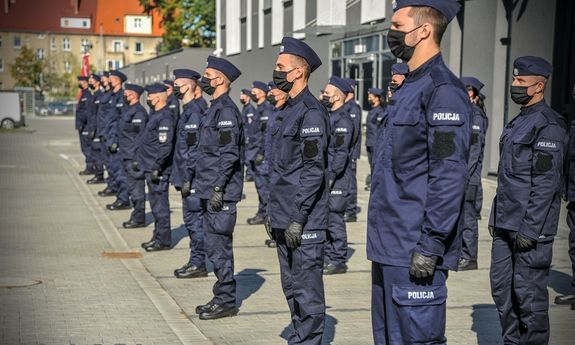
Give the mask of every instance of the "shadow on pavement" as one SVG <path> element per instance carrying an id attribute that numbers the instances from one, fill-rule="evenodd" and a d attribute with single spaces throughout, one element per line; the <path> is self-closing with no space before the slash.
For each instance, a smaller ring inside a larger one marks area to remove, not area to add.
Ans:
<path id="1" fill-rule="evenodd" d="M 338 322 L 338 320 L 330 315 L 326 313 L 324 333 L 322 341 L 322 345 L 330 345 L 335 337 L 335 326 Z M 293 331 L 293 327 L 291 323 L 283 329 L 280 335 L 283 339 L 288 340 Z"/>
<path id="2" fill-rule="evenodd" d="M 498 314 L 495 304 L 476 304 L 472 306 L 472 325 L 471 330 L 476 333 L 477 341 L 477 345 L 492 345 L 501 344 L 501 331 Z"/>
<path id="3" fill-rule="evenodd" d="M 189 239 L 189 235 L 186 227 L 185 224 L 181 224 L 180 226 L 171 230 L 172 242 L 172 247 L 174 247 L 178 245 L 181 240 L 185 238 Z"/>
<path id="4" fill-rule="evenodd" d="M 565 295 L 571 293 L 571 276 L 568 274 L 552 269 L 550 271 L 549 283 L 549 287 L 551 287 L 557 294 L 561 295 Z"/>
<path id="5" fill-rule="evenodd" d="M 260 269 L 253 269 L 249 268 L 241 271 L 237 273 L 235 277 L 237 282 L 236 291 L 236 303 L 239 308 L 244 301 L 257 292 L 262 286 L 265 281 L 265 279 L 258 273 L 267 271 L 266 270 Z"/>

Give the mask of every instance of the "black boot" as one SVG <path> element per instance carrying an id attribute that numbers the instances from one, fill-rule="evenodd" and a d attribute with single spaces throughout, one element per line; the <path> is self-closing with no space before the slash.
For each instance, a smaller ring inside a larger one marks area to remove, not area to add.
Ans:
<path id="1" fill-rule="evenodd" d="M 458 265 L 458 271 L 475 270 L 479 269 L 478 268 L 477 262 L 476 260 L 460 259 Z"/>
<path id="2" fill-rule="evenodd" d="M 556 297 L 555 300 L 555 304 L 563 305 L 567 305 L 575 303 L 575 294 L 567 294 L 565 295 L 561 295 Z"/>
<path id="3" fill-rule="evenodd" d="M 117 210 L 124 210 L 131 209 L 131 206 L 129 202 L 122 202 L 118 200 L 117 199 L 114 203 L 106 205 L 106 207 L 107 209 L 112 211 Z"/>
<path id="4" fill-rule="evenodd" d="M 212 320 L 227 317 L 235 316 L 240 310 L 236 307 L 225 307 L 215 304 L 213 304 L 208 308 L 201 313 L 200 312 L 199 318 L 202 320 Z"/>
<path id="5" fill-rule="evenodd" d="M 144 222 L 137 222 L 131 219 L 129 221 L 125 222 L 122 224 L 123 228 L 129 229 L 136 228 L 142 228 L 146 227 L 146 223 Z"/>
<path id="6" fill-rule="evenodd" d="M 174 271 L 174 275 L 178 278 L 192 278 L 205 277 L 209 274 L 208 273 L 205 267 L 199 267 L 195 265 L 189 263 Z"/>
<path id="7" fill-rule="evenodd" d="M 86 181 L 87 184 L 102 184 L 106 183 L 105 179 L 101 177 L 94 176 L 94 177 Z"/>

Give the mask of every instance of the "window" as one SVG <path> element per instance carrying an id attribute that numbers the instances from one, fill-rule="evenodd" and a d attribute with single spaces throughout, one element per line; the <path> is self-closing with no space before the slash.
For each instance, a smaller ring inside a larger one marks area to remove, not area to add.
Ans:
<path id="1" fill-rule="evenodd" d="M 14 36 L 13 41 L 14 50 L 15 49 L 20 49 L 22 44 L 20 36 Z"/>
<path id="2" fill-rule="evenodd" d="M 87 39 L 82 39 L 81 42 L 81 46 L 84 47 L 88 46 L 89 44 L 89 40 Z"/>
<path id="3" fill-rule="evenodd" d="M 264 0 L 259 0 L 258 3 L 258 47 L 260 48 L 264 48 L 265 44 L 265 26 L 264 15 L 265 17 L 264 8 Z"/>
<path id="4" fill-rule="evenodd" d="M 143 46 L 141 42 L 136 42 L 135 45 L 135 53 L 138 54 L 142 54 L 143 52 Z"/>
<path id="5" fill-rule="evenodd" d="M 50 49 L 52 50 L 56 50 L 57 48 L 56 39 L 57 38 L 52 36 L 50 40 Z"/>
<path id="6" fill-rule="evenodd" d="M 38 35 L 37 33 L 37 38 L 41 40 L 42 40 L 44 39 L 46 35 L 43 33 L 39 33 Z"/>
<path id="7" fill-rule="evenodd" d="M 346 25 L 346 11 L 340 10 L 346 8 L 346 0 L 317 0 L 317 26 L 335 26 Z"/>
<path id="8" fill-rule="evenodd" d="M 71 65 L 69 61 L 67 60 L 65 60 L 64 63 L 64 69 L 66 73 L 71 73 Z"/>
<path id="9" fill-rule="evenodd" d="M 43 48 L 38 48 L 36 51 L 36 55 L 38 59 L 43 60 L 45 57 L 45 53 Z"/>
<path id="10" fill-rule="evenodd" d="M 71 43 L 69 38 L 65 37 L 62 41 L 62 50 L 65 51 L 71 51 Z"/>
<path id="11" fill-rule="evenodd" d="M 152 33 L 152 16 L 146 16 L 126 15 L 124 18 L 124 29 L 125 33 L 148 34 Z"/>
<path id="12" fill-rule="evenodd" d="M 4 70 L 3 60 L 4 59 L 0 58 L 0 72 L 3 72 Z"/>
<path id="13" fill-rule="evenodd" d="M 293 31 L 297 31 L 305 28 L 306 24 L 306 4 L 305 0 L 294 0 L 293 5 Z M 300 39 L 305 38 L 305 33 L 294 33 L 292 37 Z"/>
<path id="14" fill-rule="evenodd" d="M 282 40 L 283 36 L 284 20 L 283 15 L 284 11 L 283 4 L 283 0 L 272 0 L 272 23 L 271 44 L 273 45 L 280 44 Z"/>
<path id="15" fill-rule="evenodd" d="M 123 50 L 123 46 L 122 41 L 118 40 L 114 41 L 111 43 L 113 44 L 112 49 L 113 52 L 122 52 Z"/>
<path id="16" fill-rule="evenodd" d="M 108 70 L 113 70 L 118 69 L 123 67 L 122 64 L 123 63 L 119 60 L 107 60 L 107 64 Z"/>
<path id="17" fill-rule="evenodd" d="M 134 28 L 139 29 L 143 28 L 142 27 L 142 18 L 134 18 Z"/>
<path id="18" fill-rule="evenodd" d="M 225 54 L 230 55 L 237 54 L 241 52 L 241 23 L 240 21 L 241 5 L 240 1 L 226 1 L 225 4 L 226 36 L 225 40 L 226 44 Z"/>

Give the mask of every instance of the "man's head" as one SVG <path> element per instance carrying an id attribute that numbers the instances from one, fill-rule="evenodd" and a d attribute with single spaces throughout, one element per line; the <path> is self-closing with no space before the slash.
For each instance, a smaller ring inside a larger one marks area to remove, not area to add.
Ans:
<path id="1" fill-rule="evenodd" d="M 243 104 L 248 104 L 250 101 L 252 97 L 251 90 L 247 89 L 242 89 L 241 91 L 240 98 L 240 102 Z"/>
<path id="2" fill-rule="evenodd" d="M 98 89 L 100 86 L 100 82 L 101 78 L 99 75 L 95 74 L 91 74 L 88 80 L 88 82 L 90 89 Z"/>
<path id="3" fill-rule="evenodd" d="M 155 83 L 146 86 L 147 96 L 147 103 L 149 107 L 155 109 L 153 110 L 158 110 L 165 106 L 168 97 L 166 92 L 167 88 L 165 84 Z"/>
<path id="4" fill-rule="evenodd" d="M 346 97 L 352 90 L 349 80 L 344 79 L 336 76 L 332 76 L 323 91 L 321 102 L 327 107 L 335 110 L 342 106 L 346 101 Z"/>
<path id="5" fill-rule="evenodd" d="M 251 93 L 255 98 L 257 103 L 260 104 L 264 102 L 268 88 L 268 86 L 266 83 L 259 81 L 254 81 L 252 85 Z"/>
<path id="6" fill-rule="evenodd" d="M 124 94 L 125 100 L 128 105 L 133 105 L 139 102 L 141 94 L 144 92 L 144 88 L 138 85 L 134 84 L 129 84 L 129 83 L 125 85 Z"/>
<path id="7" fill-rule="evenodd" d="M 190 98 L 194 98 L 195 94 L 195 90 L 197 85 L 197 81 L 200 77 L 199 73 L 190 69 L 177 69 L 173 71 L 174 78 L 173 85 L 172 89 L 174 93 L 179 99 L 183 99 L 187 94 Z"/>
<path id="8" fill-rule="evenodd" d="M 468 95 L 471 101 L 476 102 L 476 101 L 480 94 L 481 89 L 484 87 L 484 84 L 476 78 L 474 77 L 461 77 L 460 79 L 462 83 L 463 83 L 467 90 Z"/>
<path id="9" fill-rule="evenodd" d="M 77 77 L 78 83 L 79 88 L 84 89 L 88 88 L 88 77 L 84 76 L 79 76 Z"/>
<path id="10" fill-rule="evenodd" d="M 267 97 L 271 104 L 275 106 L 276 108 L 280 108 L 284 105 L 288 98 L 288 93 L 282 91 L 276 87 L 275 83 L 274 83 L 270 81 L 268 84 L 269 88 L 269 90 L 267 94 Z"/>
<path id="11" fill-rule="evenodd" d="M 517 103 L 523 105 L 530 105 L 538 102 L 544 98 L 544 93 L 548 80 L 551 75 L 553 70 L 552 65 L 542 58 L 531 56 L 525 56 L 516 59 L 514 63 L 513 76 L 513 80 L 510 91 L 512 99 Z"/>
<path id="12" fill-rule="evenodd" d="M 295 38 L 287 37 L 283 37 L 282 43 L 273 75 L 275 85 L 281 90 L 289 93 L 294 86 L 296 94 L 306 87 L 310 74 L 321 65 L 321 61 L 315 51 L 304 42 Z"/>
<path id="13" fill-rule="evenodd" d="M 369 89 L 368 90 L 368 100 L 371 105 L 375 106 L 379 106 L 381 102 L 381 98 L 385 91 L 379 88 L 371 88 Z"/>
<path id="14" fill-rule="evenodd" d="M 173 92 L 174 81 L 172 80 L 167 79 L 162 82 L 167 86 L 167 90 L 166 91 L 168 96 L 170 96 Z"/>
<path id="15" fill-rule="evenodd" d="M 110 78 L 110 83 L 113 89 L 118 89 L 120 88 L 122 83 L 126 81 L 127 79 L 126 75 L 121 72 L 117 70 L 112 70 L 114 71 L 110 71 L 110 75 L 109 80 Z"/>
<path id="16" fill-rule="evenodd" d="M 241 74 L 241 73 L 232 63 L 225 59 L 213 56 L 209 56 L 207 60 L 207 66 L 200 82 L 203 91 L 210 95 L 216 94 L 218 96 L 223 93 L 228 91 L 232 82 L 236 80 Z"/>

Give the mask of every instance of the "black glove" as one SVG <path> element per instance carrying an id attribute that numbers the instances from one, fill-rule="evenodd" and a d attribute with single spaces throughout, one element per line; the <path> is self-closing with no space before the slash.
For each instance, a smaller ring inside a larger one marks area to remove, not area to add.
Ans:
<path id="1" fill-rule="evenodd" d="M 437 258 L 433 257 L 426 256 L 416 251 L 414 251 L 411 258 L 410 275 L 419 278 L 426 278 L 431 277 L 434 273 L 437 262 Z"/>
<path id="2" fill-rule="evenodd" d="M 223 191 L 224 190 L 219 187 L 215 187 L 212 195 L 209 201 L 209 205 L 210 204 L 213 211 L 218 212 L 222 210 L 223 204 Z"/>
<path id="3" fill-rule="evenodd" d="M 191 195 L 191 184 L 189 181 L 183 183 L 181 189 L 181 194 L 182 198 L 186 198 Z"/>
<path id="4" fill-rule="evenodd" d="M 537 243 L 538 242 L 534 240 L 524 236 L 522 234 L 518 233 L 515 242 L 514 247 L 515 245 L 515 250 L 521 252 L 527 251 L 535 248 Z"/>
<path id="5" fill-rule="evenodd" d="M 286 243 L 289 248 L 294 249 L 298 247 L 301 243 L 301 237 L 303 230 L 303 224 L 298 223 L 294 221 L 290 221 L 286 230 L 285 231 L 284 236 L 285 234 Z"/>
<path id="6" fill-rule="evenodd" d="M 118 144 L 116 143 L 111 144 L 108 148 L 109 152 L 113 154 L 117 153 L 118 151 Z"/>
<path id="7" fill-rule="evenodd" d="M 259 153 L 257 153 L 255 158 L 254 161 L 255 166 L 259 166 L 263 163 L 264 159 L 265 159 L 263 155 Z"/>
<path id="8" fill-rule="evenodd" d="M 567 209 L 570 211 L 575 211 L 575 202 L 570 201 L 569 203 L 568 201 Z"/>
<path id="9" fill-rule="evenodd" d="M 272 240 L 274 240 L 273 235 L 273 233 L 271 225 L 271 221 L 269 216 L 266 216 L 264 220 L 264 226 L 268 235 L 268 237 Z"/>
<path id="10" fill-rule="evenodd" d="M 494 227 L 490 225 L 488 225 L 488 229 L 489 233 L 492 238 L 494 237 Z"/>
<path id="11" fill-rule="evenodd" d="M 136 161 L 132 161 L 131 166 L 132 170 L 136 172 L 139 172 L 140 171 L 138 162 Z"/>
<path id="12" fill-rule="evenodd" d="M 150 175 L 150 178 L 151 182 L 155 183 L 159 183 L 160 181 L 160 175 L 158 170 L 153 170 Z"/>

